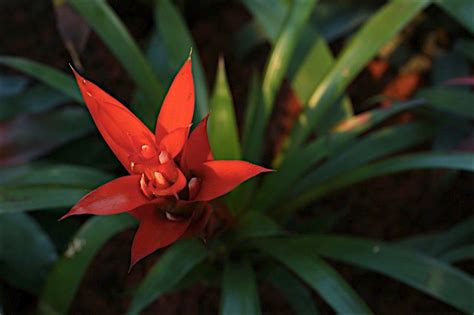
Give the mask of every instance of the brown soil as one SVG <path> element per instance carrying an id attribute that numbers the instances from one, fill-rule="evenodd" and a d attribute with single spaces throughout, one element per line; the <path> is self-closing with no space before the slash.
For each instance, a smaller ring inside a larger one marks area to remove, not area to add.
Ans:
<path id="1" fill-rule="evenodd" d="M 446 185 L 442 179 L 444 172 L 411 172 L 376 179 L 333 194 L 320 201 L 319 206 L 328 212 L 346 209 L 351 209 L 334 228 L 335 232 L 388 240 L 393 240 L 422 233 L 442 231 L 461 221 L 473 212 L 473 175 L 462 173 Z M 259 47 L 242 61 L 232 56 L 232 35 L 250 16 L 239 4 L 222 2 L 195 2 L 186 2 L 186 16 L 200 52 L 209 83 L 213 82 L 218 56 L 222 53 L 226 59 L 227 70 L 239 120 L 241 122 L 248 86 L 248 79 L 253 71 L 261 71 L 268 51 L 268 46 Z M 127 231 L 116 236 L 101 250 L 90 266 L 72 306 L 71 314 L 124 314 L 130 299 L 124 294 L 136 286 L 156 260 L 159 253 L 146 259 L 127 274 L 130 246 L 134 231 Z M 49 64 L 66 71 L 69 59 L 56 30 L 50 2 L 21 0 L 0 5 L 0 19 L 2 23 L 0 30 L 0 54 L 18 55 Z M 454 309 L 418 291 L 391 279 L 340 263 L 333 264 L 337 268 L 377 314 L 458 314 Z M 123 100 L 129 100 L 133 84 L 96 35 L 92 34 L 81 59 L 89 76 Z M 189 314 L 216 314 L 219 306 L 219 293 L 217 289 L 196 285 L 181 292 L 164 295 L 143 313 L 168 315 Z M 376 62 L 351 85 L 349 92 L 356 104 L 385 89 L 390 96 L 409 96 L 413 91 L 413 86 L 419 86 L 422 75 L 398 77 L 396 72 L 387 74 L 387 67 Z M 146 1 L 111 1 L 114 7 L 134 36 L 144 42 L 152 25 L 152 17 Z M 274 151 L 281 141 L 281 135 L 288 132 L 292 119 L 300 108 L 288 89 L 284 89 L 280 95 L 276 113 L 269 131 L 268 152 Z M 277 291 L 267 284 L 261 287 L 262 308 L 266 314 L 292 314 L 291 310 Z M 333 314 L 328 306 L 314 294 L 322 314 Z M 464 264 L 463 268 L 472 271 L 472 266 Z M 27 312 L 25 307 L 19 313 Z"/>

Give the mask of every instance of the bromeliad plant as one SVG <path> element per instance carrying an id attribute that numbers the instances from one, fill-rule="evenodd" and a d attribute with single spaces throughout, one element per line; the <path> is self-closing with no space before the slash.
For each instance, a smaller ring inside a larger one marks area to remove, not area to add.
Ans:
<path id="1" fill-rule="evenodd" d="M 333 191 L 373 177 L 413 169 L 440 168 L 473 171 L 472 153 L 451 151 L 432 151 L 398 154 L 437 137 L 439 126 L 431 117 L 455 116 L 457 125 L 470 127 L 472 92 L 442 85 L 420 91 L 412 100 L 354 114 L 346 88 L 383 46 L 391 41 L 412 19 L 433 2 L 455 17 L 472 32 L 474 28 L 464 17 L 462 6 L 450 1 L 392 0 L 378 10 L 356 5 L 347 9 L 310 0 L 272 1 L 241 0 L 254 17 L 235 39 L 239 58 L 254 45 L 265 40 L 272 47 L 261 81 L 256 74 L 250 84 L 247 108 L 239 137 L 232 100 L 225 74 L 224 63 L 220 62 L 213 94 L 209 100 L 198 52 L 193 52 L 193 66 L 189 59 L 172 81 L 190 47 L 196 47 L 176 6 L 170 0 L 158 0 L 155 8 L 156 28 L 148 45 L 148 61 L 106 1 L 68 0 L 70 4 L 99 35 L 136 83 L 137 91 L 130 110 L 76 72 L 76 79 L 47 66 L 16 57 L 0 57 L 0 63 L 24 71 L 50 87 L 44 94 L 60 91 L 63 98 L 56 102 L 44 102 L 53 123 L 46 119 L 50 149 L 83 136 L 95 128 L 83 107 L 55 108 L 65 100 L 84 101 L 100 133 L 130 175 L 115 179 L 106 172 L 115 169 L 103 163 L 107 151 L 101 151 L 86 161 L 84 153 L 96 148 L 96 139 L 83 139 L 81 144 L 52 155 L 43 163 L 2 170 L 0 176 L 0 212 L 8 212 L 73 207 L 65 216 L 88 213 L 108 216 L 95 216 L 87 220 L 74 235 L 59 259 L 50 239 L 32 218 L 22 213 L 6 213 L 2 228 L 13 238 L 18 231 L 40 236 L 22 241 L 36 258 L 31 274 L 21 272 L 23 266 L 11 257 L 24 257 L 12 247 L 3 258 L 14 272 L 2 278 L 40 296 L 39 310 L 44 313 L 67 313 L 87 266 L 106 241 L 119 232 L 140 224 L 132 246 L 132 265 L 157 249 L 163 253 L 133 293 L 129 314 L 137 314 L 163 294 L 199 282 L 222 287 L 220 314 L 260 314 L 258 283 L 269 282 L 284 294 L 296 314 L 316 314 L 317 310 L 307 287 L 314 290 L 339 314 L 371 314 L 371 309 L 323 257 L 327 257 L 386 275 L 424 292 L 464 312 L 473 313 L 471 298 L 474 286 L 472 277 L 451 264 L 472 256 L 472 218 L 447 232 L 392 244 L 381 241 L 329 234 L 330 226 L 304 228 L 291 222 L 302 208 L 312 212 L 317 219 L 318 199 Z M 241 160 L 263 165 L 265 136 L 276 97 L 284 78 L 304 106 L 282 149 L 277 152 L 269 164 L 276 172 L 254 178 L 218 200 L 214 199 L 230 191 L 240 183 L 268 169 Z M 336 59 L 326 43 L 351 31 L 369 16 L 367 22 L 356 32 Z M 417 111 L 423 119 L 404 124 L 377 125 L 402 111 Z M 23 109 L 33 122 L 42 121 L 37 108 L 25 105 Z M 469 41 L 465 39 L 463 56 L 472 58 Z M 23 159 L 33 159 L 48 152 L 36 150 Z M 71 218 L 56 224 L 66 225 L 78 222 Z M 82 165 L 57 165 L 56 160 Z M 466 73 L 450 73 L 446 80 Z M 46 280 L 33 277 L 48 272 Z M 191 120 L 199 122 L 191 133 Z M 196 110 L 193 118 L 194 92 L 196 96 Z M 155 119 L 162 99 L 162 105 L 156 124 Z M 155 135 L 147 128 L 155 125 Z M 193 235 L 206 237 L 206 243 Z M 73 123 L 79 124 L 74 128 L 65 128 Z"/>
<path id="2" fill-rule="evenodd" d="M 143 258 L 160 248 L 170 245 L 183 236 L 193 236 L 201 233 L 208 224 L 211 216 L 216 216 L 209 202 L 227 193 L 246 180 L 269 170 L 247 162 L 235 160 L 214 160 L 207 136 L 207 116 L 203 119 L 188 138 L 189 132 L 194 111 L 194 86 L 192 74 L 191 55 L 176 76 L 165 98 L 158 117 L 154 134 L 132 113 L 118 101 L 74 71 L 75 76 L 85 102 L 95 123 L 106 142 L 130 175 L 121 177 L 107 183 L 83 197 L 63 218 L 80 214 L 108 215 L 128 212 L 138 220 L 140 224 L 132 245 L 131 258 L 131 267 Z"/>

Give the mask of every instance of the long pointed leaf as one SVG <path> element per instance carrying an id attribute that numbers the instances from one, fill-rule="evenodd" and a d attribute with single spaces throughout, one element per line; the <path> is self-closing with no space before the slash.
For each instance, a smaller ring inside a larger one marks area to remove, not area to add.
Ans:
<path id="1" fill-rule="evenodd" d="M 320 122 L 326 111 L 339 99 L 346 88 L 352 80 L 363 68 L 384 44 L 385 44 L 397 33 L 417 14 L 431 2 L 428 0 L 392 0 L 387 4 L 362 27 L 345 48 L 336 62 L 336 64 L 313 93 L 309 101 L 307 110 L 301 114 L 297 124 L 294 128 L 291 136 L 286 145 L 288 148 L 301 145 L 306 139 L 309 134 Z"/>
<path id="2" fill-rule="evenodd" d="M 101 38 L 110 50 L 133 79 L 145 97 L 147 102 L 144 106 L 140 102 L 135 105 L 136 114 L 151 127 L 154 123 L 162 100 L 164 96 L 164 89 L 156 77 L 151 67 L 135 41 L 119 18 L 105 0 L 92 0 L 88 1 L 78 0 L 67 0 L 80 14 Z"/>
<path id="3" fill-rule="evenodd" d="M 352 171 L 337 176 L 321 185 L 317 185 L 307 190 L 289 202 L 281 206 L 279 211 L 286 212 L 293 211 L 310 203 L 323 195 L 346 186 L 371 178 L 384 175 L 415 169 L 444 168 L 470 171 L 474 171 L 474 154 L 453 152 L 451 153 L 424 153 L 404 155 L 385 160 L 360 167 Z"/>
<path id="4" fill-rule="evenodd" d="M 50 314 L 67 314 L 82 278 L 92 260 L 106 241 L 116 234 L 135 225 L 136 221 L 130 215 L 124 214 L 123 215 L 105 216 L 100 216 L 94 217 L 85 223 L 71 241 L 69 247 L 62 258 L 57 262 L 52 271 L 48 276 L 45 286 L 40 297 L 40 313 L 45 315 Z"/>
<path id="5" fill-rule="evenodd" d="M 69 96 L 78 102 L 82 102 L 82 98 L 73 77 L 65 74 L 51 67 L 40 63 L 19 57 L 5 56 L 0 56 L 0 64 L 14 68 L 27 74 L 44 83 L 45 84 L 54 88 Z"/>
<path id="6" fill-rule="evenodd" d="M 307 283 L 311 287 L 339 314 L 373 314 L 370 310 L 360 298 L 336 271 L 315 254 L 306 248 L 302 247 L 291 238 L 280 238 L 264 239 L 252 242 L 259 249 L 285 265 Z"/>
<path id="7" fill-rule="evenodd" d="M 194 239 L 192 240 L 184 240 L 175 244 L 164 253 L 150 270 L 147 275 L 140 284 L 135 292 L 127 314 L 131 315 L 138 314 L 147 306 L 162 295 L 175 287 L 191 270 L 205 259 L 207 255 L 207 251 L 199 240 Z"/>
<path id="8" fill-rule="evenodd" d="M 435 297 L 467 313 L 472 313 L 474 309 L 474 302 L 471 298 L 474 294 L 474 282 L 472 277 L 448 265 L 412 251 L 389 245 L 382 242 L 354 237 L 328 236 L 309 236 L 297 237 L 297 242 L 309 250 L 322 255 L 356 265 L 363 268 L 378 272 L 396 279 Z"/>
<path id="9" fill-rule="evenodd" d="M 230 261 L 226 262 L 224 269 L 222 288 L 222 292 L 220 312 L 221 315 L 232 315 L 236 314 L 257 315 L 261 313 L 256 281 L 255 275 L 251 263 L 246 260 L 239 262 L 234 262 Z"/>

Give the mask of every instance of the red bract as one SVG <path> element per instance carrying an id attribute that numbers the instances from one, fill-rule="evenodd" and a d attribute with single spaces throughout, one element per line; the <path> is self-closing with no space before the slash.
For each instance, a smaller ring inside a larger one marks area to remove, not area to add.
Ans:
<path id="1" fill-rule="evenodd" d="M 212 208 L 208 202 L 225 194 L 246 180 L 268 170 L 262 167 L 243 161 L 213 160 L 206 129 L 207 117 L 200 122 L 188 139 L 189 132 L 194 111 L 194 86 L 192 74 L 192 63 L 190 57 L 176 76 L 166 96 L 158 117 L 154 134 L 131 112 L 117 100 L 73 70 L 84 100 L 98 129 L 111 149 L 130 174 L 113 180 L 84 196 L 62 219 L 73 215 L 84 214 L 109 215 L 128 212 L 139 220 L 140 224 L 132 245 L 131 266 L 154 251 L 170 244 L 184 236 L 197 234 L 204 228 L 212 212 Z"/>

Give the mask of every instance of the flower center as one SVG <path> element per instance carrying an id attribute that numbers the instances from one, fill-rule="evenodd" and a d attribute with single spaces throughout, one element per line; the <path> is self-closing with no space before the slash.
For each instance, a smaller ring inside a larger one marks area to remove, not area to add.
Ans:
<path id="1" fill-rule="evenodd" d="M 134 154 L 129 157 L 130 163 L 130 168 L 133 174 L 141 175 L 139 184 L 142 192 L 145 196 L 151 199 L 159 197 L 173 197 L 177 200 L 193 200 L 199 193 L 201 186 L 200 180 L 196 177 L 192 177 L 187 180 L 182 171 L 168 152 L 164 150 L 159 151 L 154 147 L 145 144 L 140 147 L 140 151 Z"/>

